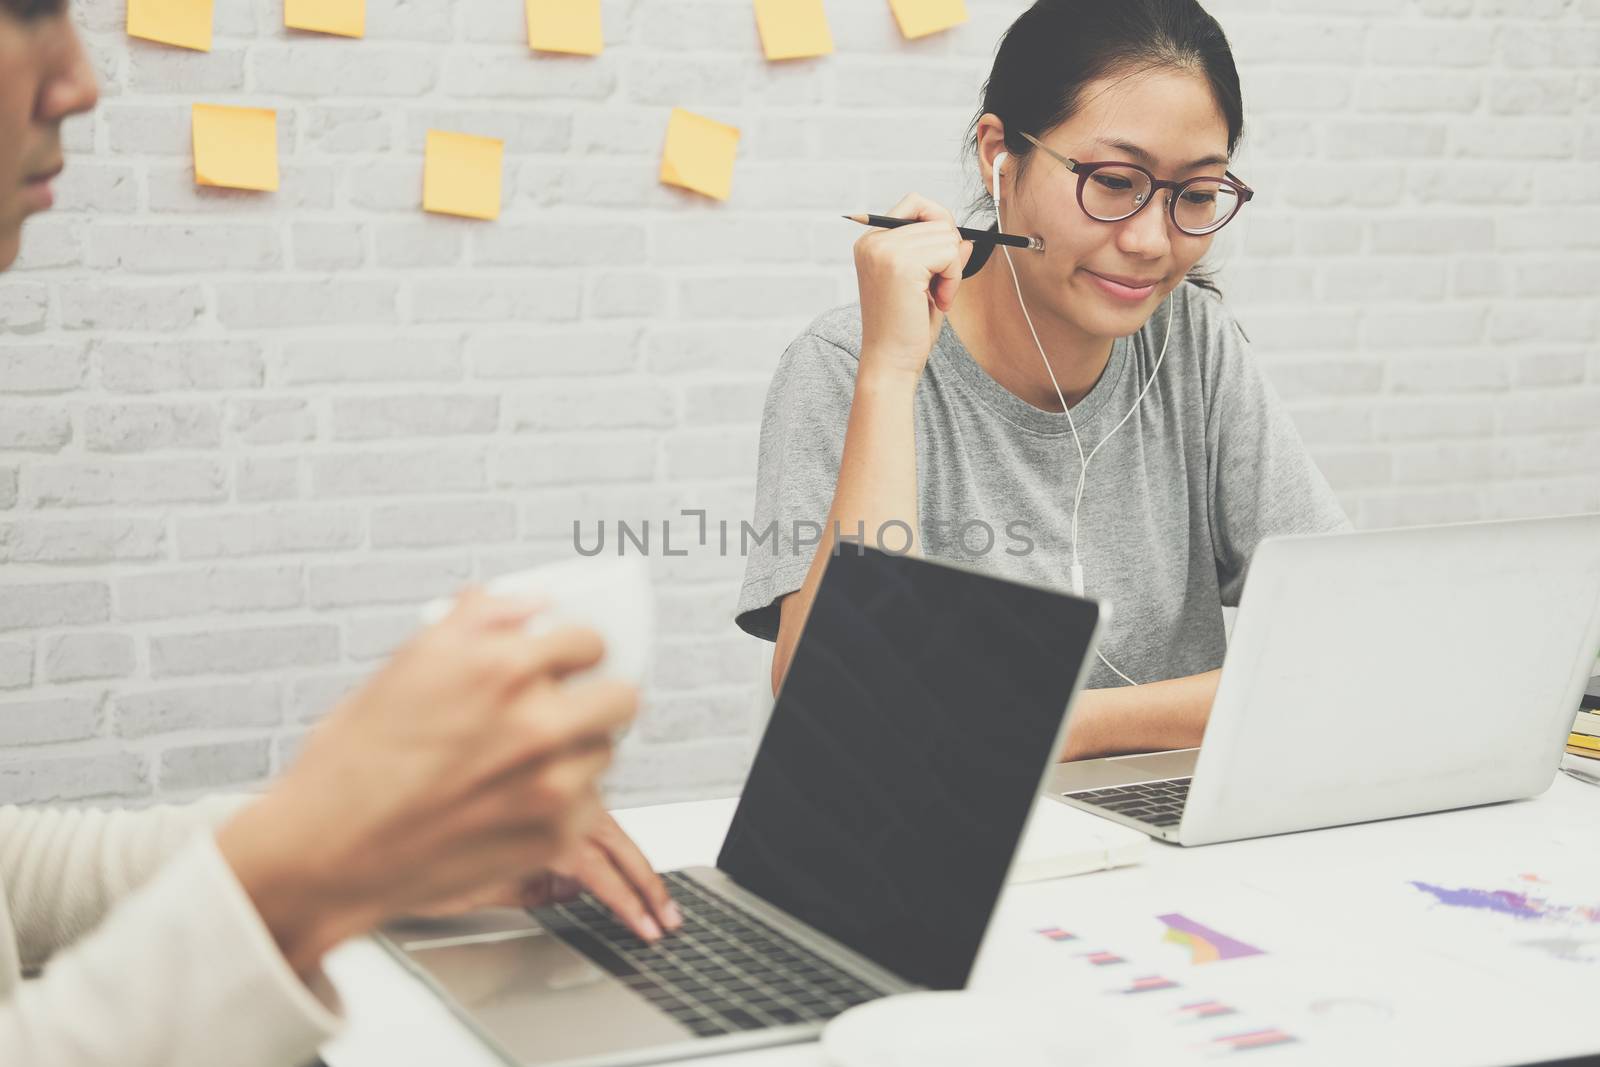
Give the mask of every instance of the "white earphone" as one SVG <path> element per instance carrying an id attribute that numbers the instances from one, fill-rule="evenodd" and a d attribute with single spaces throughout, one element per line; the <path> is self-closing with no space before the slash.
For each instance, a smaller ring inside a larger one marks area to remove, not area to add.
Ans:
<path id="1" fill-rule="evenodd" d="M 1019 304 L 1067 419 L 1080 460 L 1080 478 L 1075 494 L 1069 545 L 1071 554 L 1070 579 L 1075 595 L 1084 596 L 1085 572 L 1078 553 L 1078 517 L 1084 493 L 1088 467 L 1094 456 L 1136 411 L 1155 380 L 1165 356 L 1170 336 L 1173 302 L 1169 294 L 1165 334 L 1162 347 L 1149 380 L 1140 392 L 1133 407 L 1086 456 L 1084 452 L 1071 414 L 1027 310 L 1009 246 L 1001 245 L 1012 277 Z M 993 166 L 992 193 L 996 209 L 996 224 L 999 232 L 1005 232 L 1001 210 L 1001 171 L 1009 156 L 1004 150 L 996 156 Z M 1138 684 L 1113 664 L 1100 652 L 1098 658 L 1111 670 L 1130 685 Z"/>

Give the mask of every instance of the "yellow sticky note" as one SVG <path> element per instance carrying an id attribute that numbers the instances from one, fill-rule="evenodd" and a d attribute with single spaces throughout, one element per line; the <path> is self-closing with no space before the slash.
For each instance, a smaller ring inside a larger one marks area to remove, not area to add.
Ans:
<path id="1" fill-rule="evenodd" d="M 364 38 L 365 20 L 365 0 L 285 0 L 284 24 L 288 28 L 356 38 Z"/>
<path id="2" fill-rule="evenodd" d="M 201 51 L 210 51 L 212 43 L 213 0 L 127 0 L 126 32 L 131 36 Z"/>
<path id="3" fill-rule="evenodd" d="M 279 187 L 276 117 L 274 110 L 213 105 L 195 104 L 192 108 L 192 127 L 195 179 L 197 185 L 275 192 Z"/>
<path id="4" fill-rule="evenodd" d="M 525 0 L 529 45 L 534 50 L 598 56 L 603 48 L 601 0 Z"/>
<path id="5" fill-rule="evenodd" d="M 755 12 L 766 58 L 771 61 L 826 55 L 833 51 L 833 43 L 822 0 L 754 0 Z"/>
<path id="6" fill-rule="evenodd" d="M 489 220 L 497 218 L 501 210 L 503 141 L 499 139 L 429 129 L 427 135 L 424 181 L 424 207 L 425 211 Z"/>
<path id="7" fill-rule="evenodd" d="M 733 169 L 740 130 L 676 107 L 670 116 L 660 171 L 660 182 L 689 189 L 719 200 L 725 200 L 730 196 Z"/>
<path id="8" fill-rule="evenodd" d="M 890 0 L 891 7 L 904 37 L 914 39 L 947 29 L 968 21 L 964 0 Z"/>

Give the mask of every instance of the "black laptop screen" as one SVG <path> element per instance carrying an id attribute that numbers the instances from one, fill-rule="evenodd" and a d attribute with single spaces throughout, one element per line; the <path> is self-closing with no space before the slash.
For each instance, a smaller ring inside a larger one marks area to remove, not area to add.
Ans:
<path id="1" fill-rule="evenodd" d="M 892 556 L 847 544 L 830 560 L 717 864 L 734 881 L 911 982 L 938 989 L 962 988 L 967 980 L 1043 773 L 1094 631 L 1098 611 L 1094 603 L 909 557 Z"/>

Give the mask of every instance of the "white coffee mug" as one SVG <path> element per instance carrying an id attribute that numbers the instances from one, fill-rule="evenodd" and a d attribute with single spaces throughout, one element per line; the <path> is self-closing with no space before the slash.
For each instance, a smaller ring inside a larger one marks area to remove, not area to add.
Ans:
<path id="1" fill-rule="evenodd" d="M 576 678 L 600 676 L 642 684 L 649 665 L 654 629 L 654 601 L 647 559 L 642 556 L 599 556 L 573 558 L 501 576 L 486 582 L 484 588 L 492 596 L 510 599 L 535 599 L 543 606 L 528 620 L 527 633 L 542 634 L 571 624 L 594 628 L 604 640 L 605 652 L 596 667 L 570 676 Z M 454 604 L 453 597 L 428 602 L 422 609 L 422 621 L 431 624 L 443 618 Z"/>

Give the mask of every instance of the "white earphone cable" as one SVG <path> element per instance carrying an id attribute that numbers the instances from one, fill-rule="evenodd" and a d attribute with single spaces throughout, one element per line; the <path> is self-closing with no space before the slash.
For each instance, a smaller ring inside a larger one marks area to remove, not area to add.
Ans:
<path id="1" fill-rule="evenodd" d="M 1067 419 L 1080 461 L 1080 478 L 1075 491 L 1069 541 L 1071 576 L 1074 592 L 1081 597 L 1084 593 L 1084 572 L 1078 552 L 1079 513 L 1085 489 L 1089 463 L 1110 438 L 1133 416 L 1156 379 L 1165 356 L 1170 339 L 1173 302 L 1169 293 L 1165 333 L 1163 344 L 1149 379 L 1141 390 L 1134 404 L 1118 423 L 1085 455 L 1072 415 L 1027 310 L 1009 246 L 1000 245 L 1005 256 L 1021 310 Z M 1001 210 L 1000 168 L 1007 157 L 1003 154 L 995 160 L 993 175 L 993 196 L 996 208 L 996 223 L 998 231 L 1005 232 Z M 1112 671 L 1130 685 L 1138 684 L 1097 651 L 1098 658 Z"/>

